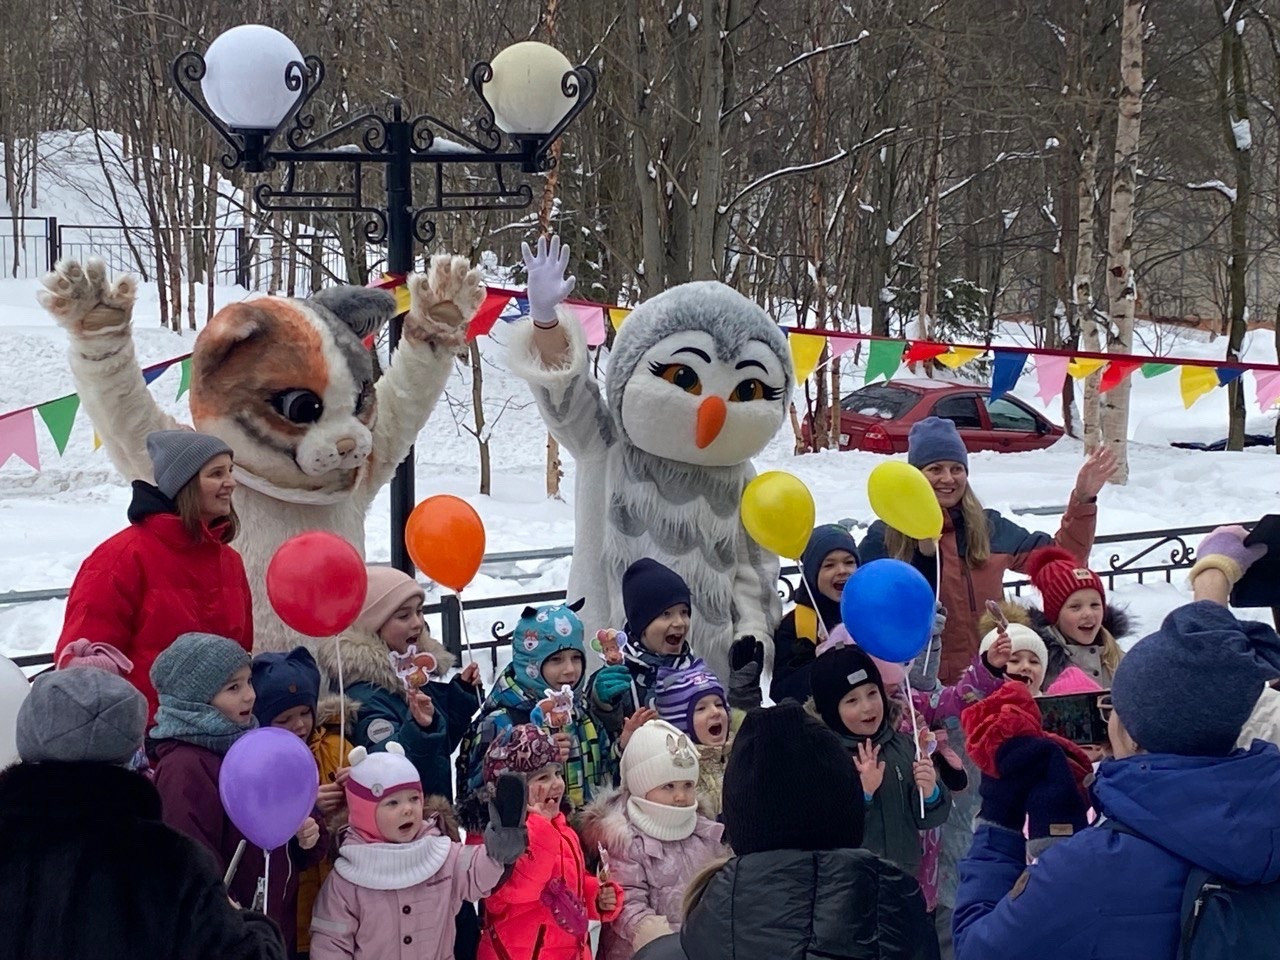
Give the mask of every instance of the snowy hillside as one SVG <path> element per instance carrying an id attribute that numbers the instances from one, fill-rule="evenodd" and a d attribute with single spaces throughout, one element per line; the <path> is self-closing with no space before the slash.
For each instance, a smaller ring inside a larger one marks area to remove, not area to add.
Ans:
<path id="1" fill-rule="evenodd" d="M 1101 497 L 1100 534 L 1250 519 L 1280 503 L 1280 465 L 1266 449 L 1234 454 L 1188 452 L 1167 446 L 1171 439 L 1215 440 L 1225 435 L 1226 393 L 1220 389 L 1185 412 L 1175 376 L 1134 380 L 1132 478 L 1128 487 L 1107 489 Z M 447 392 L 461 402 L 439 406 L 417 445 L 418 498 L 443 492 L 466 496 L 485 518 L 490 552 L 568 546 L 573 542 L 572 506 L 545 500 L 544 493 L 545 431 L 523 385 L 505 372 L 501 324 L 483 344 L 486 357 L 485 396 L 490 419 L 506 406 L 493 431 L 494 495 L 477 497 L 478 471 L 475 441 L 453 421 L 468 416 L 469 374 L 457 369 Z M 102 451 L 94 452 L 92 427 L 82 412 L 61 458 L 41 425 L 37 427 L 43 468 L 38 474 L 14 457 L 0 469 L 0 522 L 6 548 L 0 556 L 0 592 L 69 586 L 82 559 L 99 542 L 123 526 L 129 494 Z M 73 390 L 65 359 L 66 337 L 34 303 L 35 281 L 0 281 L 0 412 L 58 397 Z M 1014 455 L 978 454 L 972 458 L 973 484 L 986 504 L 1005 511 L 1064 503 L 1082 455 L 1079 444 L 1066 438 L 1049 451 Z M 759 468 L 792 470 L 809 485 L 818 503 L 818 521 L 871 520 L 864 479 L 880 457 L 832 452 L 795 458 L 788 427 L 756 461 Z M 0 607 L 0 652 L 25 653 L 50 649 L 60 626 L 62 601 Z M 193 338 L 159 328 L 154 291 L 145 289 L 135 316 L 135 336 L 143 365 L 189 353 Z M 1126 585 L 1120 593 L 1149 624 L 1179 600 L 1177 590 L 1162 585 Z M 385 491 L 367 518 L 369 558 L 387 560 L 389 509 Z M 564 586 L 568 560 L 529 565 L 528 590 Z M 179 377 L 176 366 L 153 383 L 152 392 L 172 413 L 186 419 L 185 401 L 175 401 Z M 1275 361 L 1269 335 L 1255 334 L 1246 355 L 1249 360 Z M 512 582 L 481 577 L 469 594 L 478 597 L 513 591 Z M 1220 356 L 1220 344 L 1183 342 L 1177 349 L 1182 356 Z M 468 618 L 473 637 L 486 636 L 494 614 Z M 1250 431 L 1272 432 L 1276 414 L 1250 416 Z M 1024 376 L 1016 393 L 1042 410 L 1034 395 L 1034 377 Z M 1054 517 L 1022 516 L 1024 525 L 1054 529 Z M 216 290 L 219 304 L 246 296 L 238 287 Z M 572 498 L 574 465 L 567 460 L 564 490 Z M 848 389 L 861 385 L 862 372 L 850 369 Z M 1099 550 L 1097 560 L 1105 569 L 1107 552 Z"/>

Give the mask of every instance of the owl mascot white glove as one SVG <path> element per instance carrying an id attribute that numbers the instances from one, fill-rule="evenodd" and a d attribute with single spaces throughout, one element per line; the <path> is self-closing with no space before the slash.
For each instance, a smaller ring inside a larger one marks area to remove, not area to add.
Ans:
<path id="1" fill-rule="evenodd" d="M 691 645 L 723 679 L 729 677 L 729 649 L 737 638 L 770 638 L 782 614 L 777 590 L 778 558 L 760 549 L 742 527 L 739 512 L 742 490 L 755 473 L 750 461 L 774 437 L 783 422 L 792 385 L 792 367 L 785 335 L 760 307 L 720 282 L 696 282 L 676 286 L 634 309 L 615 338 L 608 365 L 605 396 L 590 372 L 584 332 L 574 318 L 554 310 L 573 288 L 573 277 L 565 277 L 569 253 L 557 240 L 524 248 L 532 323 L 515 325 L 508 347 L 510 369 L 529 383 L 548 430 L 575 459 L 575 540 L 568 595 L 587 598 L 582 618 L 590 636 L 599 628 L 623 626 L 621 574 L 634 561 L 648 556 L 676 570 L 692 591 Z"/>

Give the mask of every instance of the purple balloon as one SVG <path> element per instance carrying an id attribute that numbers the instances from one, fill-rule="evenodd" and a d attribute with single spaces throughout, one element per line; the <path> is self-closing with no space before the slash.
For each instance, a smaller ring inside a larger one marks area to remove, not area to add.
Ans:
<path id="1" fill-rule="evenodd" d="M 273 850 L 290 841 L 313 810 L 318 792 L 318 768 L 310 749 L 299 737 L 282 728 L 268 727 L 252 730 L 240 737 L 226 754 L 219 774 L 219 794 L 225 811 L 236 826 L 253 845 L 265 850 Z"/>

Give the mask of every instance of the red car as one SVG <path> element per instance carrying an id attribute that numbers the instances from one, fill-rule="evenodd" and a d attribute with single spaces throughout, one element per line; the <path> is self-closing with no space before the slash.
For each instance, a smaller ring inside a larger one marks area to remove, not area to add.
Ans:
<path id="1" fill-rule="evenodd" d="M 867 385 L 844 397 L 841 403 L 841 450 L 859 450 L 884 454 L 906 453 L 909 429 L 917 421 L 933 416 L 953 420 L 968 451 L 1022 452 L 1048 447 L 1064 435 L 1064 430 L 1016 398 L 1007 395 L 994 401 L 989 400 L 989 388 L 925 379 L 907 379 Z M 802 429 L 805 439 L 810 435 L 810 421 L 807 416 Z"/>

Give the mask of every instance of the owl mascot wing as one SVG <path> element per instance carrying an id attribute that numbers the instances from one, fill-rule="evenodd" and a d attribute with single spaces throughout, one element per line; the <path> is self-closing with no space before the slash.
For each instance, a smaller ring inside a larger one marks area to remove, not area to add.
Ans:
<path id="1" fill-rule="evenodd" d="M 306 530 L 325 529 L 341 535 L 364 553 L 364 513 L 410 448 L 442 392 L 455 356 L 464 344 L 467 325 L 485 296 L 481 276 L 462 257 L 436 256 L 427 275 L 410 276 L 411 307 L 404 320 L 402 341 L 386 372 L 375 381 L 371 354 L 361 341 L 395 314 L 394 296 L 382 291 L 347 286 L 325 290 L 306 300 L 266 297 L 229 304 L 217 312 L 197 337 L 192 354 L 190 406 L 194 428 L 219 437 L 233 449 L 238 483 L 234 498 L 242 530 L 232 545 L 242 554 L 254 599 L 255 647 L 261 650 L 287 650 L 307 640 L 285 626 L 270 607 L 263 582 L 268 561 L 282 542 Z M 102 261 L 90 260 L 85 266 L 65 260 L 44 277 L 39 301 L 70 336 L 70 364 L 78 394 L 114 464 L 127 479 L 153 479 L 144 441 L 148 433 L 180 425 L 158 406 L 146 387 L 134 350 L 130 326 L 137 285 L 131 276 L 109 282 Z"/>
<path id="2" fill-rule="evenodd" d="M 608 363 L 605 395 L 590 374 L 584 332 L 569 314 L 550 319 L 564 293 L 539 303 L 540 273 L 550 268 L 540 255 L 529 255 L 531 315 L 541 326 L 525 321 L 515 326 L 507 350 L 511 370 L 529 383 L 548 430 L 575 459 L 575 538 L 568 593 L 588 600 L 581 616 L 588 632 L 624 624 L 621 587 L 623 573 L 633 561 L 649 556 L 679 572 L 692 592 L 691 645 L 723 679 L 729 677 L 728 651 L 734 640 L 748 635 L 766 641 L 781 619 L 777 557 L 762 550 L 744 531 L 739 513 L 742 490 L 755 474 L 749 458 L 761 451 L 781 426 L 793 382 L 786 337 L 760 307 L 721 283 L 699 282 L 675 286 L 632 311 L 616 337 Z"/>

